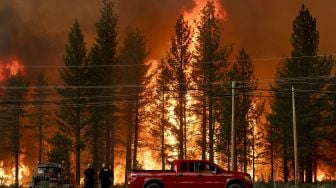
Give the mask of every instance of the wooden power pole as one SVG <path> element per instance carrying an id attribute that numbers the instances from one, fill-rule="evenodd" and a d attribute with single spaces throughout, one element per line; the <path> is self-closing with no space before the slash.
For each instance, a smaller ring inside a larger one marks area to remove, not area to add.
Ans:
<path id="1" fill-rule="evenodd" d="M 297 144 L 297 136 L 296 123 L 296 119 L 295 102 L 295 96 L 294 87 L 293 84 L 291 89 L 292 93 L 292 102 L 293 122 L 293 130 L 294 148 L 294 162 L 295 170 L 294 174 L 295 188 L 297 188 L 298 182 L 298 161 Z"/>
<path id="2" fill-rule="evenodd" d="M 237 171 L 236 151 L 236 149 L 235 144 L 236 146 L 235 139 L 236 141 L 235 134 L 235 99 L 235 81 L 232 81 L 232 117 L 231 134 L 231 167 L 231 171 Z"/>

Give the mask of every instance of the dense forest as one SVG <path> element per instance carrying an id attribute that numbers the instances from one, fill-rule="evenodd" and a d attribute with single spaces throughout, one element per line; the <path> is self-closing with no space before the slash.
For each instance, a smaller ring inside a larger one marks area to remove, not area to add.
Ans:
<path id="1" fill-rule="evenodd" d="M 196 20 L 187 20 L 183 14 L 176 18 L 176 24 L 165 56 L 158 60 L 150 60 L 150 48 L 147 44 L 145 35 L 140 29 L 128 26 L 125 33 L 118 32 L 118 17 L 114 9 L 114 2 L 110 0 L 102 0 L 100 16 L 95 25 L 96 33 L 94 44 L 88 48 L 79 20 L 74 20 L 68 34 L 67 43 L 64 49 L 63 64 L 57 67 L 62 82 L 57 86 L 48 84 L 48 78 L 54 76 L 40 73 L 36 80 L 31 80 L 22 67 L 16 73 L 10 72 L 1 83 L 0 144 L 0 160 L 15 167 L 14 185 L 19 185 L 19 170 L 23 156 L 30 161 L 65 163 L 69 171 L 74 174 L 76 184 L 80 184 L 83 170 L 87 163 L 91 163 L 97 173 L 104 162 L 115 172 L 114 184 L 121 184 L 125 181 L 127 169 L 168 169 L 173 159 L 205 159 L 216 162 L 226 169 L 232 169 L 250 173 L 254 180 L 270 182 L 274 180 L 288 182 L 294 179 L 294 167 L 293 112 L 297 128 L 298 170 L 299 182 L 310 183 L 334 178 L 336 137 L 335 77 L 333 68 L 335 61 L 332 56 L 319 54 L 319 39 L 318 22 L 304 4 L 292 22 L 292 31 L 288 41 L 291 45 L 291 54 L 280 59 L 274 80 L 260 80 L 255 76 L 254 59 L 249 56 L 249 49 L 240 46 L 238 52 L 234 52 L 233 44 L 223 44 L 223 21 L 214 2 L 208 1 L 200 11 Z M 231 146 L 232 124 L 235 125 L 235 144 Z M 238 54 L 232 60 L 232 54 Z"/>

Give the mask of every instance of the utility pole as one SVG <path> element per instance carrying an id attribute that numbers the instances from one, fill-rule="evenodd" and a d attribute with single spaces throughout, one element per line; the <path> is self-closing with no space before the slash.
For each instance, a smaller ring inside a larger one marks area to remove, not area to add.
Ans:
<path id="1" fill-rule="evenodd" d="M 237 171 L 236 156 L 236 151 L 235 144 L 236 146 L 235 139 L 235 106 L 235 81 L 232 81 L 232 117 L 231 134 L 231 171 Z"/>
<path id="2" fill-rule="evenodd" d="M 292 104 L 293 120 L 293 130 L 294 146 L 294 163 L 295 169 L 294 176 L 295 184 L 295 188 L 297 188 L 298 182 L 298 162 L 297 145 L 297 139 L 296 120 L 295 103 L 295 96 L 294 87 L 293 84 L 291 89 L 292 93 Z"/>

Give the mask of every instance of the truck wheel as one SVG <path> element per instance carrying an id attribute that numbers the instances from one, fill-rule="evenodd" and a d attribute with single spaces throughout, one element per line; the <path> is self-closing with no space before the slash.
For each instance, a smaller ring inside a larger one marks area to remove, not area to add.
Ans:
<path id="1" fill-rule="evenodd" d="M 229 184 L 228 188 L 243 188 L 243 186 L 241 186 L 241 185 L 237 183 L 234 183 L 230 185 Z"/>
<path id="2" fill-rule="evenodd" d="M 152 183 L 148 184 L 145 188 L 161 188 L 161 186 L 157 183 Z"/>

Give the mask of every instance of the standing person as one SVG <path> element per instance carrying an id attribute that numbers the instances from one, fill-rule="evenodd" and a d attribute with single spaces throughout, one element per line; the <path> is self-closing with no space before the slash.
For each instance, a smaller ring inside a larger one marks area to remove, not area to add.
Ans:
<path id="1" fill-rule="evenodd" d="M 84 170 L 84 188 L 94 188 L 94 179 L 95 173 L 93 167 L 92 169 L 90 162 L 87 167 L 88 168 Z"/>
<path id="2" fill-rule="evenodd" d="M 113 179 L 113 174 L 112 170 L 107 167 L 106 166 L 104 162 L 102 165 L 102 168 L 99 173 L 99 177 L 101 185 L 101 188 L 110 188 L 111 182 L 112 177 Z"/>

